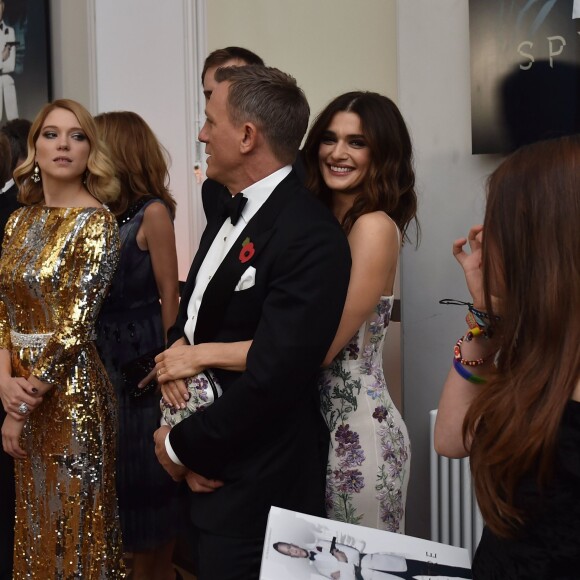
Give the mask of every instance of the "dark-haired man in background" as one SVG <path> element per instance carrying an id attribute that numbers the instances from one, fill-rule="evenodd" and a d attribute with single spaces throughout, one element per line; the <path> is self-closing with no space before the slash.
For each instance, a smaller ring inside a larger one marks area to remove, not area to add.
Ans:
<path id="1" fill-rule="evenodd" d="M 201 75 L 204 96 L 207 104 L 216 85 L 214 76 L 217 69 L 221 67 L 252 65 L 266 66 L 263 59 L 252 51 L 243 47 L 232 46 L 215 50 L 209 54 L 204 63 Z M 205 180 L 202 186 L 202 203 L 206 216 L 212 212 L 228 198 L 230 193 L 223 185 L 209 178 Z M 294 162 L 293 167 L 300 181 L 304 184 L 305 178 L 305 172 L 299 154 Z"/>
<path id="2" fill-rule="evenodd" d="M 205 60 L 201 75 L 204 96 L 207 103 L 217 83 L 214 78 L 216 70 L 220 67 L 254 65 L 264 66 L 264 60 L 253 52 L 247 49 L 240 47 L 233 46 L 212 51 Z"/>

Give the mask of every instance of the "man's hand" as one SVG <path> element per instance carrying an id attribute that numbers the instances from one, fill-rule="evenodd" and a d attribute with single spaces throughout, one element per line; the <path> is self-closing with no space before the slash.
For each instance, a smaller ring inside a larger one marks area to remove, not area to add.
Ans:
<path id="1" fill-rule="evenodd" d="M 162 466 L 172 478 L 175 481 L 180 481 L 184 479 L 188 471 L 185 466 L 181 466 L 173 462 L 167 453 L 165 445 L 165 440 L 171 429 L 167 426 L 162 426 L 154 432 L 155 450 L 158 460 Z"/>
<path id="2" fill-rule="evenodd" d="M 332 551 L 332 555 L 340 562 L 348 563 L 348 559 L 345 553 L 337 549 L 336 549 Z"/>
<path id="3" fill-rule="evenodd" d="M 192 492 L 199 493 L 209 493 L 213 492 L 223 486 L 225 484 L 221 481 L 208 479 L 194 472 L 189 471 L 186 476 L 186 480 L 188 485 Z"/>

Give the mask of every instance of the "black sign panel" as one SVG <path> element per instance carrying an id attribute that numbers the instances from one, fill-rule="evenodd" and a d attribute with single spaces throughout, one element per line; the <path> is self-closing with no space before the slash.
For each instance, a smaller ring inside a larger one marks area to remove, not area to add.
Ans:
<path id="1" fill-rule="evenodd" d="M 524 144 L 551 137 L 580 132 L 580 17 L 580 0 L 469 0 L 472 119 L 472 153 L 506 153 Z"/>

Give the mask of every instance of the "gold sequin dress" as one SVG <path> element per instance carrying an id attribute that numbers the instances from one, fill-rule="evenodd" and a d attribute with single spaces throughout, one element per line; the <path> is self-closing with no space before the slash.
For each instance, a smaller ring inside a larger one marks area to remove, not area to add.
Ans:
<path id="1" fill-rule="evenodd" d="M 94 323 L 114 272 L 118 257 L 118 230 L 114 216 L 105 208 L 54 208 L 31 206 L 22 208 L 12 215 L 7 226 L 0 266 L 0 347 L 11 351 L 13 375 L 26 377 L 31 374 L 54 386 L 26 422 L 20 443 L 29 455 L 26 460 L 16 460 L 16 503 L 14 579 L 51 580 L 110 580 L 124 577 L 115 488 L 115 455 L 116 409 L 114 392 L 94 347 Z"/>

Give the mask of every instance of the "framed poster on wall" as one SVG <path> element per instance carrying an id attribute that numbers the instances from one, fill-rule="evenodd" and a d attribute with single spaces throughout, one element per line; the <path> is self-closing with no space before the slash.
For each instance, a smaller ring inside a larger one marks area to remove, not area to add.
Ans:
<path id="1" fill-rule="evenodd" d="M 32 121 L 42 106 L 52 98 L 51 83 L 49 0 L 0 0 L 0 125 L 14 118 L 25 118 Z"/>
<path id="2" fill-rule="evenodd" d="M 551 137 L 580 132 L 580 0 L 469 0 L 470 51 L 471 71 L 472 153 L 506 153 L 524 144 Z"/>

